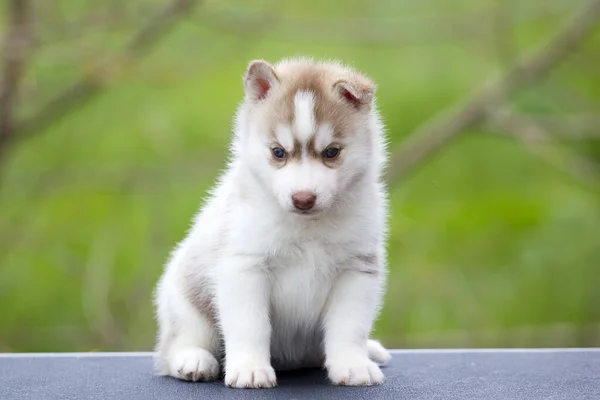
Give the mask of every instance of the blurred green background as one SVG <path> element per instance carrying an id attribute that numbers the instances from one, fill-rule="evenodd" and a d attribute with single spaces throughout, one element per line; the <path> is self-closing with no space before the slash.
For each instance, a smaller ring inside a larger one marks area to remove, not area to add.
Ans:
<path id="1" fill-rule="evenodd" d="M 341 59 L 365 72 L 378 83 L 378 105 L 388 127 L 391 147 L 395 150 L 412 131 L 507 68 L 516 57 L 536 49 L 552 36 L 584 1 L 559 0 L 505 1 L 446 0 L 306 1 L 197 1 L 146 53 L 121 57 L 129 39 L 169 1 L 31 0 L 34 39 L 13 117 L 19 121 L 33 121 L 34 128 L 15 134 L 16 140 L 5 146 L 0 161 L 0 351 L 87 351 L 150 350 L 155 340 L 152 291 L 172 247 L 183 237 L 191 220 L 225 163 L 233 113 L 242 96 L 241 77 L 250 59 L 263 58 L 272 61 L 295 55 Z M 508 105 L 549 135 L 549 143 L 530 143 L 520 132 L 482 126 L 466 133 L 391 186 L 390 272 L 385 304 L 374 333 L 389 347 L 527 347 L 600 346 L 600 122 L 600 32 L 598 28 L 573 54 L 537 85 L 522 88 Z M 85 95 L 44 119 L 36 113 L 84 76 Z M 10 24 L 10 10 L 3 4 L 1 30 L 5 38 Z"/>

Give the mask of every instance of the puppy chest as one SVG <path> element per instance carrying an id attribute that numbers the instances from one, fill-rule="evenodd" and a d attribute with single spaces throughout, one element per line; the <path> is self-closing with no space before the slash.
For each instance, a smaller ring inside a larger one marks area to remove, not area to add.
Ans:
<path id="1" fill-rule="evenodd" d="M 325 305 L 333 283 L 334 272 L 326 262 L 311 262 L 301 258 L 288 258 L 280 261 L 287 263 L 274 266 L 272 277 L 272 286 L 271 301 L 272 317 L 277 319 L 279 323 L 287 325 L 311 325 L 317 322 Z"/>

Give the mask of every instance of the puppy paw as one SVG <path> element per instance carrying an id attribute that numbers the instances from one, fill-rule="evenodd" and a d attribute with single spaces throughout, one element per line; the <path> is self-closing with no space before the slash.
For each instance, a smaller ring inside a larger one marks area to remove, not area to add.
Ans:
<path id="1" fill-rule="evenodd" d="M 345 363 L 347 362 L 334 362 L 327 365 L 328 376 L 330 380 L 334 385 L 354 386 L 370 386 L 382 384 L 384 380 L 384 376 L 378 365 L 369 359 L 367 358 L 359 362 Z"/>
<path id="2" fill-rule="evenodd" d="M 230 387 L 235 388 L 271 388 L 277 386 L 275 371 L 270 365 L 233 365 L 226 368 L 225 379 L 225 384 Z"/>
<path id="3" fill-rule="evenodd" d="M 215 357 L 209 352 L 201 348 L 189 347 L 176 351 L 170 365 L 170 369 L 171 375 L 182 380 L 193 381 L 212 381 L 217 379 L 219 372 L 219 364 Z"/>

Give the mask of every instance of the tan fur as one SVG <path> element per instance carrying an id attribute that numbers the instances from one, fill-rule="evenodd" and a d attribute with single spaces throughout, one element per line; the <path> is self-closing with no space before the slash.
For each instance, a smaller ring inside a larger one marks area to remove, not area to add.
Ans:
<path id="1" fill-rule="evenodd" d="M 332 63 L 313 64 L 301 60 L 293 62 L 277 64 L 274 69 L 279 85 L 265 100 L 264 106 L 269 108 L 268 113 L 274 129 L 276 125 L 282 123 L 291 125 L 294 117 L 294 99 L 297 91 L 311 91 L 315 97 L 315 115 L 316 123 L 330 122 L 334 129 L 334 137 L 341 137 L 352 132 L 352 127 L 357 125 L 365 118 L 366 113 L 356 109 L 343 98 L 338 90 L 339 82 L 346 82 L 358 93 L 368 93 L 372 96 L 375 90 L 375 86 L 370 79 L 346 67 Z M 368 111 L 371 103 L 366 103 L 364 111 Z"/>
<path id="2" fill-rule="evenodd" d="M 296 160 L 300 160 L 302 156 L 302 143 L 296 138 L 295 137 L 292 151 L 289 154 L 289 158 L 292 159 Z"/>
<path id="3" fill-rule="evenodd" d="M 200 314 L 206 317 L 211 324 L 216 324 L 217 320 L 215 308 L 213 302 L 214 301 L 211 288 L 209 287 L 209 283 L 207 279 L 203 279 L 199 281 L 195 280 L 190 277 L 182 282 L 182 284 L 184 295 Z"/>
<path id="4" fill-rule="evenodd" d="M 252 78 L 256 79 L 256 74 L 267 74 L 263 79 L 267 81 L 273 80 L 273 85 L 266 97 L 260 100 L 255 100 L 250 97 L 252 107 L 259 109 L 269 123 L 270 129 L 267 133 L 274 146 L 277 145 L 276 127 L 281 124 L 293 126 L 295 96 L 300 91 L 312 92 L 314 99 L 316 124 L 329 123 L 333 129 L 333 138 L 335 147 L 343 148 L 344 140 L 355 133 L 354 127 L 363 125 L 370 109 L 373 96 L 376 89 L 375 84 L 367 77 L 350 68 L 337 63 L 313 63 L 309 60 L 284 61 L 273 66 L 263 60 L 257 60 L 250 63 L 243 80 L 247 88 L 252 85 Z M 317 149 L 315 145 L 314 133 L 306 148 L 309 157 L 322 160 L 325 165 L 335 169 L 341 162 L 340 158 L 327 159 L 322 156 L 323 149 Z M 273 158 L 272 165 L 282 167 L 290 160 L 300 160 L 302 156 L 302 146 L 299 140 L 295 140 L 293 149 L 284 149 L 288 152 L 288 158 L 281 160 Z M 361 101 L 358 107 L 347 100 L 342 93 L 347 89 Z M 250 89 L 250 94 L 255 93 Z"/>

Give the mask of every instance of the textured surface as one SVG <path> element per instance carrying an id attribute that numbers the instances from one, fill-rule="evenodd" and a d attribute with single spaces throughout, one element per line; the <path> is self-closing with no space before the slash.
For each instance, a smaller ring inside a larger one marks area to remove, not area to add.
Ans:
<path id="1" fill-rule="evenodd" d="M 84 354 L 68 354 L 0 355 L 0 400 L 21 399 L 112 399 L 144 400 L 157 399 L 304 399 L 328 398 L 351 399 L 553 399 L 600 399 L 600 350 L 590 350 L 456 351 L 396 351 L 392 361 L 384 370 L 386 381 L 382 386 L 367 388 L 334 387 L 328 384 L 322 371 L 315 370 L 278 375 L 279 388 L 252 390 L 228 389 L 220 382 L 210 384 L 182 382 L 172 378 L 156 376 L 152 368 L 152 359 L 148 354 L 126 353 L 96 355 Z"/>

